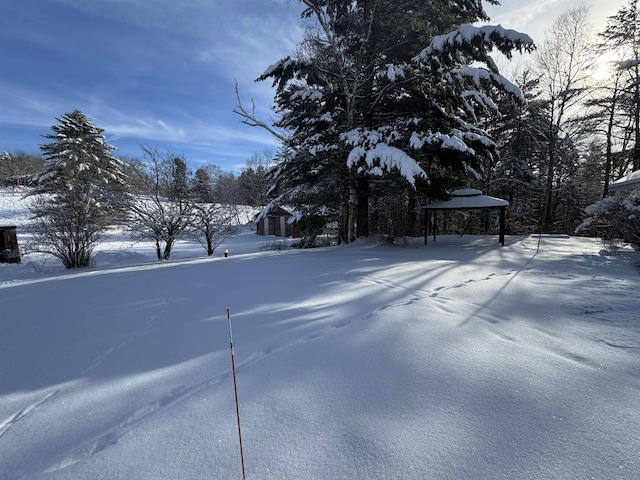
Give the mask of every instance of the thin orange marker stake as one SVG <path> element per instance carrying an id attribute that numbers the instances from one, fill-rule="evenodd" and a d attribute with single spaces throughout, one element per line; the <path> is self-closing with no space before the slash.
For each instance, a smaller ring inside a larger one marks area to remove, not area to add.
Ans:
<path id="1" fill-rule="evenodd" d="M 227 308 L 228 327 L 229 333 L 232 369 L 232 373 L 234 386 L 235 400 L 237 421 L 239 441 L 241 462 L 242 472 L 242 479 L 246 480 L 245 471 L 244 461 L 242 440 L 240 418 L 236 376 L 234 354 L 231 323 L 230 310 L 231 309 Z"/>

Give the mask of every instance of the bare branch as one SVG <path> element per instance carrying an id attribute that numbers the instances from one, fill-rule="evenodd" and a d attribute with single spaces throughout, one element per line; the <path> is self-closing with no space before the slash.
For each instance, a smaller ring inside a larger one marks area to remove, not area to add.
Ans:
<path id="1" fill-rule="evenodd" d="M 255 104 L 252 98 L 252 107 L 250 113 L 243 105 L 240 97 L 237 79 L 235 88 L 237 100 L 237 105 L 232 111 L 243 118 L 242 123 L 249 126 L 262 128 L 266 130 L 278 140 L 284 143 L 288 140 L 287 136 L 275 129 L 270 125 L 257 118 L 255 114 Z"/>

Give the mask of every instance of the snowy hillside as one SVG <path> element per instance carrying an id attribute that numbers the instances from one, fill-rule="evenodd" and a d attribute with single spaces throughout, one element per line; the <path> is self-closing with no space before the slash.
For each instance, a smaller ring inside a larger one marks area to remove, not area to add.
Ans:
<path id="1" fill-rule="evenodd" d="M 231 309 L 247 479 L 283 479 L 626 479 L 640 479 L 640 296 L 639 254 L 627 248 L 613 254 L 596 239 L 543 236 L 537 253 L 538 237 L 508 237 L 504 248 L 492 237 L 443 237 L 425 247 L 419 239 L 405 249 L 366 241 L 347 246 L 310 250 L 261 251 L 265 239 L 248 230 L 219 248 L 231 254 L 207 259 L 199 246 L 181 243 L 172 262 L 153 262 L 150 247 L 115 238 L 98 253 L 95 269 L 68 272 L 47 261 L 41 272 L 28 257 L 21 265 L 0 265 L 0 479 L 241 479 L 227 324 L 226 307 Z M 3 223 L 21 212 L 2 200 L 0 213 Z"/>

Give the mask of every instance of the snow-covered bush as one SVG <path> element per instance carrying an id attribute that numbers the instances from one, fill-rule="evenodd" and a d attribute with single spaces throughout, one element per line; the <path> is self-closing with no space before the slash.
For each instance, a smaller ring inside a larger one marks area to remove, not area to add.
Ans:
<path id="1" fill-rule="evenodd" d="M 581 225 L 577 227 L 576 232 L 591 233 L 599 236 L 604 240 L 610 240 L 616 238 L 622 239 L 626 242 L 640 245 L 640 190 L 636 190 L 626 194 L 607 197 L 592 205 L 588 206 L 585 210 L 589 216 Z"/>
<path id="2" fill-rule="evenodd" d="M 291 243 L 287 241 L 279 240 L 275 240 L 273 241 L 267 242 L 261 245 L 260 248 L 261 251 L 276 251 L 287 250 L 291 249 Z"/>

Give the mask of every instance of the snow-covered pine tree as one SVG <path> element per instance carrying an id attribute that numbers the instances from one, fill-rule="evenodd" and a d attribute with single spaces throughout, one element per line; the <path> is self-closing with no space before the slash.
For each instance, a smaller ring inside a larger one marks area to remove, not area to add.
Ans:
<path id="1" fill-rule="evenodd" d="M 206 203 L 210 203 L 214 201 L 213 186 L 213 179 L 207 170 L 201 167 L 196 170 L 191 183 L 190 192 L 195 202 Z"/>
<path id="2" fill-rule="evenodd" d="M 306 7 L 303 16 L 313 20 L 294 57 L 287 57 L 268 68 L 258 80 L 271 78 L 277 88 L 275 101 L 280 117 L 275 125 L 286 148 L 292 153 L 273 169 L 278 201 L 293 204 L 308 215 L 338 212 L 342 240 L 349 241 L 368 234 L 370 182 L 403 182 L 406 189 L 413 189 L 418 178 L 427 178 L 431 169 L 455 169 L 475 174 L 481 156 L 495 154 L 495 145 L 479 125 L 483 115 L 496 112 L 495 95 L 509 95 L 522 101 L 520 91 L 500 74 L 489 53 L 493 48 L 510 57 L 512 50 L 531 50 L 534 44 L 528 36 L 497 26 L 473 27 L 470 23 L 487 19 L 480 0 L 456 0 L 437 2 L 374 0 L 300 0 Z M 241 106 L 236 110 L 254 125 L 265 125 L 251 117 Z"/>
<path id="3" fill-rule="evenodd" d="M 543 126 L 546 119 L 546 102 L 539 100 L 538 79 L 532 78 L 527 70 L 517 79 L 519 87 L 527 101 L 526 105 L 509 102 L 499 102 L 502 117 L 492 124 L 489 132 L 500 148 L 500 157 L 489 159 L 491 163 L 485 167 L 481 189 L 486 193 L 509 201 L 509 214 L 507 218 L 507 230 L 515 234 L 529 233 L 537 229 L 541 194 L 538 174 L 544 153 L 539 146 L 545 142 L 540 132 L 546 130 Z"/>
<path id="4" fill-rule="evenodd" d="M 116 148 L 109 144 L 103 135 L 104 129 L 95 126 L 90 119 L 77 110 L 55 119 L 60 123 L 51 127 L 54 132 L 43 137 L 53 141 L 39 146 L 45 159 L 45 170 L 34 177 L 35 188 L 33 193 L 47 193 L 59 196 L 63 199 L 70 192 L 82 190 L 99 201 L 121 191 L 126 185 L 126 178 L 122 172 L 123 164 L 111 153 Z"/>
<path id="5" fill-rule="evenodd" d="M 268 192 L 271 185 L 265 178 L 265 176 L 271 166 L 274 164 L 275 150 L 271 148 L 267 148 L 261 152 L 253 154 L 246 162 L 246 166 L 238 177 L 237 182 L 242 204 L 263 207 L 268 201 Z"/>
<path id="6" fill-rule="evenodd" d="M 176 156 L 171 159 L 170 165 L 171 169 L 171 187 L 169 193 L 169 199 L 173 201 L 189 195 L 190 194 L 189 187 L 189 182 L 188 180 L 191 175 L 187 167 L 186 161 L 183 158 Z"/>
<path id="7" fill-rule="evenodd" d="M 52 141 L 40 146 L 45 158 L 45 170 L 33 178 L 35 188 L 28 194 L 37 196 L 30 209 L 34 215 L 34 238 L 39 248 L 59 258 L 67 268 L 89 267 L 94 247 L 101 241 L 104 231 L 116 218 L 123 204 L 123 197 L 126 193 L 126 177 L 122 172 L 123 164 L 110 153 L 116 148 L 107 142 L 102 134 L 104 130 L 95 126 L 81 111 L 76 110 L 57 118 L 58 124 L 52 126 L 53 133 L 43 136 Z"/>

